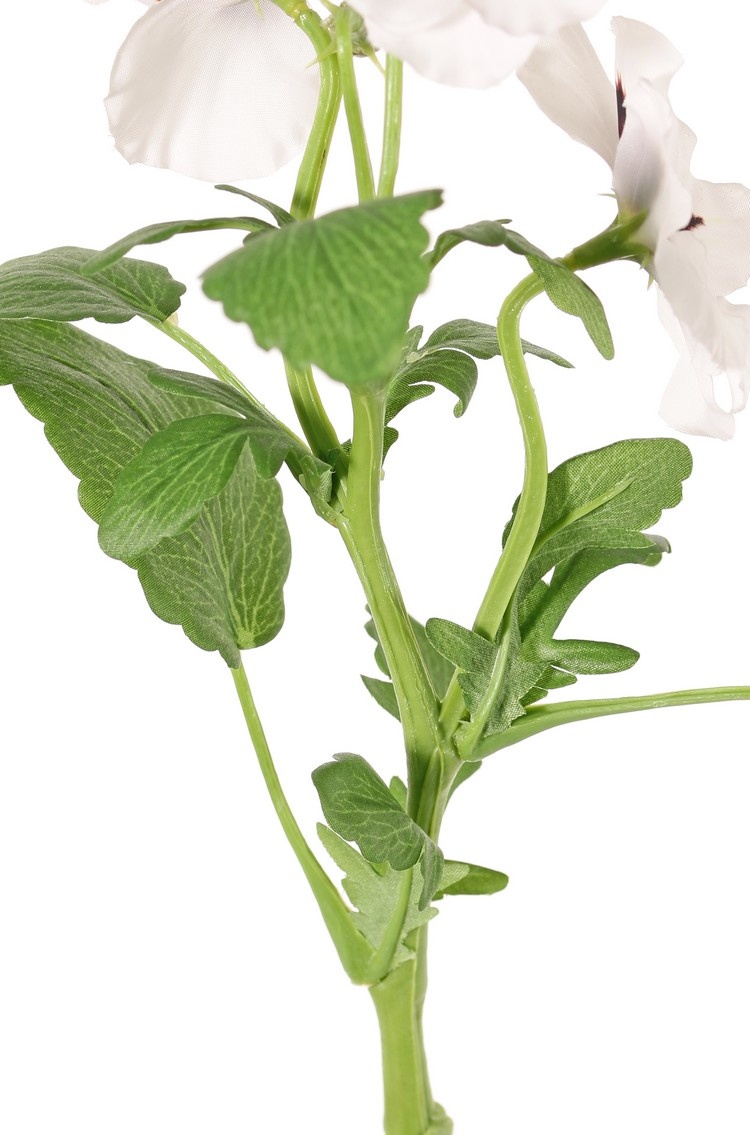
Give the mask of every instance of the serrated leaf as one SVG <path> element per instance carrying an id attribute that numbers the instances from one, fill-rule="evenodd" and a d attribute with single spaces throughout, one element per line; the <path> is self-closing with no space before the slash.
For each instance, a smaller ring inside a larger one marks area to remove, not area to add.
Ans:
<path id="1" fill-rule="evenodd" d="M 507 886 L 509 879 L 505 873 L 473 864 L 446 860 L 443 876 L 435 898 L 439 899 L 446 895 L 486 895 L 498 893 Z"/>
<path id="2" fill-rule="evenodd" d="M 335 755 L 334 760 L 318 767 L 311 775 L 319 795 L 324 815 L 331 828 L 345 840 L 357 843 L 363 856 L 371 863 L 387 863 L 397 871 L 405 871 L 422 859 L 423 888 L 418 907 L 422 910 L 429 902 L 439 882 L 443 855 L 426 834 L 404 810 L 375 770 L 360 755 L 344 753 Z"/>
<path id="3" fill-rule="evenodd" d="M 154 548 L 162 539 L 177 535 L 189 527 L 207 502 L 217 496 L 228 482 L 248 441 L 248 431 L 243 419 L 225 414 L 213 414 L 179 420 L 152 435 L 136 456 L 120 471 L 100 524 L 99 544 L 108 555 L 129 562 Z"/>
<path id="4" fill-rule="evenodd" d="M 121 260 L 135 247 L 165 242 L 175 236 L 199 232 L 222 230 L 240 230 L 252 233 L 256 233 L 274 228 L 269 222 L 257 218 L 239 217 L 222 217 L 194 220 L 178 220 L 156 223 L 143 227 L 128 234 L 101 251 L 93 254 L 82 266 L 82 273 L 87 276 L 93 276 Z"/>
<path id="5" fill-rule="evenodd" d="M 380 948 L 402 902 L 402 874 L 386 865 L 378 869 L 371 864 L 353 847 L 325 825 L 319 824 L 317 828 L 319 837 L 329 855 L 345 875 L 343 886 L 346 894 L 357 910 L 351 915 L 354 923 L 376 952 Z M 439 913 L 434 906 L 419 907 L 419 900 L 424 885 L 419 864 L 413 869 L 410 892 L 402 925 L 389 966 L 390 970 L 414 957 L 414 950 L 406 944 L 410 934 Z"/>
<path id="6" fill-rule="evenodd" d="M 248 323 L 258 344 L 266 350 L 277 346 L 294 366 L 317 365 L 333 378 L 352 387 L 387 385 L 398 359 L 414 300 L 427 286 L 430 272 L 421 255 L 428 239 L 419 218 L 440 204 L 442 196 L 435 190 L 401 197 L 376 200 L 259 236 L 209 269 L 203 280 L 207 296 L 221 301 L 229 318 Z"/>
<path id="7" fill-rule="evenodd" d="M 546 292 L 553 304 L 564 312 L 580 318 L 596 348 L 605 359 L 610 360 L 614 357 L 614 345 L 603 305 L 596 294 L 578 275 L 561 262 L 531 254 L 528 258 L 531 267 L 543 284 Z"/>
<path id="8" fill-rule="evenodd" d="M 0 320 L 39 319 L 50 321 L 75 321 L 90 317 L 105 323 L 125 322 L 139 315 L 163 322 L 178 309 L 185 286 L 172 278 L 166 268 L 146 261 L 125 259 L 89 279 L 81 269 L 95 254 L 92 250 L 69 247 L 62 247 L 7 262 L 0 266 Z"/>
<path id="9" fill-rule="evenodd" d="M 46 436 L 67 467 L 80 479 L 79 499 L 91 518 L 101 522 L 119 472 L 138 454 L 150 437 L 175 421 L 223 408 L 202 398 L 177 397 L 150 382 L 153 364 L 130 356 L 67 324 L 25 320 L 0 323 L 0 383 L 14 383 L 19 398 L 32 415 L 44 422 Z M 152 608 L 165 621 L 180 624 L 194 643 L 205 650 L 218 650 L 229 666 L 239 665 L 239 649 L 259 645 L 275 636 L 283 620 L 283 586 L 289 566 L 289 539 L 281 508 L 281 495 L 277 483 L 257 477 L 249 451 L 241 459 L 223 491 L 203 509 L 191 528 L 133 562 Z"/>

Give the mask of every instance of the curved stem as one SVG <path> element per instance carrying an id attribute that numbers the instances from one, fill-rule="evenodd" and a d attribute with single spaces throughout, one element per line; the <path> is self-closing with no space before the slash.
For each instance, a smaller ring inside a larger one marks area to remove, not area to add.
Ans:
<path id="1" fill-rule="evenodd" d="M 382 157 L 377 192 L 378 197 L 388 197 L 393 195 L 399 163 L 402 125 L 403 79 L 403 62 L 388 54 L 386 62 L 385 104 Z"/>
<path id="2" fill-rule="evenodd" d="M 437 699 L 414 634 L 383 538 L 379 515 L 385 392 L 354 391 L 351 396 L 353 408 L 353 431 L 348 470 L 346 503 L 339 519 L 339 529 L 362 583 L 394 685 L 404 732 L 409 770 L 410 793 L 418 793 L 432 754 L 439 745 Z"/>
<path id="3" fill-rule="evenodd" d="M 344 5 L 337 10 L 335 18 L 335 40 L 344 105 L 352 147 L 359 198 L 360 202 L 372 200 L 375 195 L 374 178 L 355 74 L 352 45 L 352 10 Z"/>
<path id="4" fill-rule="evenodd" d="M 538 406 L 526 365 L 520 334 L 520 318 L 527 304 L 543 290 L 542 281 L 532 273 L 512 291 L 503 304 L 498 319 L 498 341 L 519 417 L 524 442 L 525 470 L 521 494 L 508 538 L 474 622 L 473 630 L 490 641 L 494 640 L 535 543 L 544 510 L 547 487 L 547 460 L 546 441 Z M 455 675 L 444 699 L 441 719 L 449 735 L 456 729 L 463 712 L 463 699 Z M 494 681 L 496 687 L 502 680 L 504 668 L 500 659 Z M 497 696 L 497 689 L 490 688 L 486 701 Z"/>
<path id="5" fill-rule="evenodd" d="M 261 405 L 247 389 L 238 377 L 216 356 L 203 344 L 178 325 L 168 320 L 160 322 L 156 320 L 146 319 L 148 323 L 166 335 L 190 353 L 220 380 L 234 387 L 240 391 L 251 401 Z"/>
<path id="6" fill-rule="evenodd" d="M 284 364 L 288 384 L 294 408 L 306 439 L 313 453 L 324 461 L 328 461 L 330 453 L 340 447 L 339 439 L 324 407 L 310 368 L 297 369 L 285 359 Z"/>
<path id="7" fill-rule="evenodd" d="M 285 835 L 309 883 L 345 970 L 354 981 L 361 981 L 372 954 L 371 947 L 355 928 L 349 911 L 336 888 L 308 845 L 284 794 L 254 701 L 244 667 L 240 663 L 240 667 L 231 671 L 247 726 L 272 803 Z"/>
<path id="8" fill-rule="evenodd" d="M 504 732 L 484 739 L 474 748 L 473 759 L 478 760 L 536 734 L 559 725 L 613 715 L 654 709 L 731 701 L 750 700 L 750 686 L 736 686 L 685 690 L 643 696 L 561 702 L 553 705 L 528 707 L 523 715 Z"/>

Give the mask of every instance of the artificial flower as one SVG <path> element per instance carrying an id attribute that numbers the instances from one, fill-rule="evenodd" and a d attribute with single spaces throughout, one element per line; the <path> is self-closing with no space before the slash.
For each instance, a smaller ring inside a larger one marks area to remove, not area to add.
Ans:
<path id="1" fill-rule="evenodd" d="M 518 75 L 542 110 L 573 137 L 589 146 L 609 162 L 621 216 L 648 213 L 635 239 L 649 250 L 647 268 L 659 287 L 659 311 L 680 352 L 680 359 L 662 401 L 661 413 L 675 428 L 690 433 L 729 438 L 734 432 L 734 414 L 745 406 L 750 388 L 750 306 L 729 303 L 725 297 L 746 283 L 750 272 L 750 190 L 737 183 L 718 184 L 695 179 L 689 170 L 696 137 L 675 115 L 668 100 L 669 83 L 683 61 L 669 41 L 654 29 L 637 21 L 617 17 L 612 23 L 616 39 L 616 85 L 611 83 L 581 26 L 565 28 L 542 41 Z M 715 379 L 724 374 L 728 392 L 724 406 L 717 400 Z"/>
<path id="2" fill-rule="evenodd" d="M 467 87 L 488 87 L 499 83 L 526 60 L 541 37 L 564 26 L 590 17 L 602 7 L 604 0 L 353 0 L 352 5 L 365 20 L 372 43 L 407 62 L 424 76 L 442 83 Z"/>
<path id="3" fill-rule="evenodd" d="M 142 0 L 150 8 L 134 25 L 115 58 L 106 108 L 116 147 L 129 161 L 169 169 L 208 181 L 232 181 L 266 176 L 280 168 L 303 148 L 309 134 L 319 91 L 318 67 L 310 66 L 315 55 L 307 36 L 270 0 Z"/>

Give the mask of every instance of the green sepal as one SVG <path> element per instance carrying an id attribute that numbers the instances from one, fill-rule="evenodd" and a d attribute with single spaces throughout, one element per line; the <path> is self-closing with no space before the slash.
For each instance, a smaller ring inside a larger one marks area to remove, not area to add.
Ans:
<path id="1" fill-rule="evenodd" d="M 443 858 L 439 849 L 420 827 L 411 819 L 375 770 L 360 755 L 344 753 L 313 771 L 312 778 L 319 795 L 325 819 L 332 829 L 345 840 L 356 843 L 365 859 L 374 864 L 388 863 L 395 871 L 405 871 L 421 860 L 423 883 L 419 904 L 420 911 L 428 905 L 440 882 Z"/>
<path id="2" fill-rule="evenodd" d="M 279 348 L 294 367 L 318 366 L 334 379 L 352 387 L 386 387 L 397 362 L 414 302 L 429 282 L 429 270 L 422 257 L 428 234 L 419 220 L 426 211 L 440 206 L 442 196 L 436 190 L 377 200 L 256 236 L 246 246 L 213 265 L 204 276 L 204 289 L 209 297 L 221 301 L 229 318 L 248 323 L 258 344 L 264 349 Z"/>
<path id="3" fill-rule="evenodd" d="M 169 318 L 178 308 L 186 286 L 172 278 L 166 268 L 146 261 L 126 259 L 106 269 L 93 278 L 86 276 L 82 270 L 95 254 L 92 250 L 70 247 L 61 247 L 10 261 L 0 266 L 0 320 L 35 319 L 66 322 L 91 318 L 106 323 L 123 323 L 138 315 L 162 322 Z"/>

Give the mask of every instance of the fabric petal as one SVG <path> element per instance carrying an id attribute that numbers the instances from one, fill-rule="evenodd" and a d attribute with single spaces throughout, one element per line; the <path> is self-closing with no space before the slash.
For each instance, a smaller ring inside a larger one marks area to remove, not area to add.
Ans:
<path id="1" fill-rule="evenodd" d="M 714 183 L 693 179 L 692 188 L 692 210 L 697 222 L 691 230 L 691 237 L 703 246 L 706 255 L 705 268 L 708 288 L 714 295 L 725 296 L 746 284 L 750 273 L 750 190 L 738 183 Z"/>
<path id="2" fill-rule="evenodd" d="M 719 406 L 715 399 L 713 378 L 693 365 L 688 354 L 683 353 L 671 377 L 660 404 L 659 413 L 674 429 L 687 434 L 713 437 L 723 440 L 731 440 L 735 431 L 735 422 L 733 414 Z"/>
<path id="3" fill-rule="evenodd" d="M 513 35 L 536 34 L 545 35 L 550 34 L 567 25 L 577 23 L 592 16 L 602 8 L 605 0 L 521 0 L 468 0 L 469 5 L 477 10 L 486 22 L 499 27 Z"/>
<path id="4" fill-rule="evenodd" d="M 627 98 L 630 87 L 645 80 L 666 96 L 672 78 L 683 63 L 682 57 L 668 39 L 655 29 L 639 21 L 623 17 L 616 17 L 611 21 L 616 43 L 616 70 Z"/>
<path id="5" fill-rule="evenodd" d="M 541 40 L 528 61 L 518 72 L 518 78 L 527 88 L 541 110 L 556 124 L 576 140 L 588 146 L 601 156 L 613 168 L 618 144 L 617 106 L 615 90 L 586 34 L 580 26 L 571 26 Z"/>
<path id="6" fill-rule="evenodd" d="M 309 40 L 279 8 L 268 0 L 159 0 L 136 22 L 115 59 L 107 108 L 111 130 L 118 150 L 130 161 L 165 168 L 208 181 L 237 180 L 267 176 L 290 160 L 304 146 L 315 110 L 319 86 L 318 68 L 309 66 L 313 55 Z"/>
<path id="7" fill-rule="evenodd" d="M 691 194 L 681 175 L 681 162 L 676 158 L 683 141 L 681 124 L 674 114 L 668 101 L 650 82 L 642 80 L 630 88 L 624 99 L 625 121 L 615 161 L 613 184 L 621 210 L 633 214 L 648 210 L 648 215 L 637 237 L 649 248 L 656 249 L 660 241 L 690 223 L 693 210 Z"/>
<path id="8" fill-rule="evenodd" d="M 512 36 L 499 28 L 487 25 L 478 13 L 462 2 L 429 4 L 416 0 L 407 6 L 394 4 L 389 0 L 360 0 L 357 9 L 365 19 L 369 37 L 374 45 L 404 60 L 423 76 L 444 84 L 476 88 L 485 88 L 499 83 L 526 60 L 537 42 L 537 36 Z M 434 19 L 439 12 L 441 19 Z"/>

